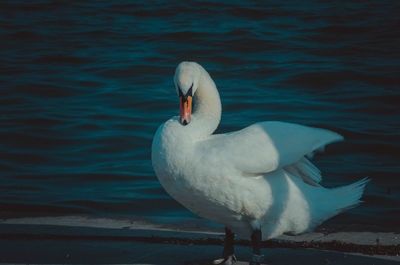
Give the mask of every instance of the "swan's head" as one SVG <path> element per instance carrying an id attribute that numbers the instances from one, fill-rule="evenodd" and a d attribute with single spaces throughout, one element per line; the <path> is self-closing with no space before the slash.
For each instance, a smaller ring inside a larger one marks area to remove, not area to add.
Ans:
<path id="1" fill-rule="evenodd" d="M 180 99 L 180 121 L 182 125 L 186 125 L 190 122 L 191 118 L 192 104 L 192 99 L 199 85 L 201 70 L 198 64 L 194 62 L 181 62 L 177 67 L 175 72 L 174 79 L 174 83 L 178 94 Z"/>

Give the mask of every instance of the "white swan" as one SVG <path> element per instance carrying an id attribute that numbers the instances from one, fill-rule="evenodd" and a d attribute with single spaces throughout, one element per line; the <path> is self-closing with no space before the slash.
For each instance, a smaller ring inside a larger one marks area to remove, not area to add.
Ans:
<path id="1" fill-rule="evenodd" d="M 173 117 L 161 125 L 154 136 L 152 147 L 152 163 L 156 174 L 165 190 L 176 200 L 197 215 L 225 225 L 227 234 L 223 257 L 215 263 L 232 264 L 235 260 L 233 253 L 233 232 L 244 238 L 251 238 L 253 243 L 253 265 L 261 261 L 259 245 L 260 240 L 276 237 L 284 233 L 299 233 L 311 230 L 325 220 L 345 210 L 357 205 L 360 201 L 367 179 L 343 187 L 328 189 L 320 186 L 321 176 L 320 171 L 305 157 L 327 144 L 344 139 L 338 134 L 327 130 L 288 123 L 275 121 L 257 123 L 241 130 L 225 134 L 212 135 L 221 120 L 221 106 L 219 94 L 213 81 L 205 69 L 195 62 L 182 62 L 177 67 L 174 78 L 175 87 L 180 98 L 180 117 Z M 192 96 L 195 101 L 194 112 L 191 116 Z"/>

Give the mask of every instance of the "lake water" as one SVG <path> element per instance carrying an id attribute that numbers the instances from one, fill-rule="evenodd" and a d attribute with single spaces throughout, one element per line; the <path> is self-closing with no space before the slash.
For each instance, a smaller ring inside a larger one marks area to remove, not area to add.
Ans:
<path id="1" fill-rule="evenodd" d="M 172 79 L 176 65 L 183 60 L 195 60 L 207 69 L 215 81 L 222 97 L 223 110 L 222 121 L 217 132 L 236 130 L 259 121 L 280 120 L 331 129 L 342 134 L 347 141 L 327 147 L 327 153 L 315 157 L 315 164 L 323 171 L 323 184 L 329 187 L 347 184 L 368 176 L 372 179 L 363 198 L 364 204 L 327 222 L 335 229 L 387 230 L 399 231 L 400 215 L 400 28 L 399 21 L 400 1 L 371 1 L 225 1 L 165 1 L 12 1 L 0 4 L 0 216 L 60 215 L 81 214 L 135 217 L 158 223 L 194 222 L 200 227 L 213 225 L 187 211 L 163 191 L 152 169 L 150 155 L 153 135 L 160 124 L 179 112 L 179 105 Z"/>

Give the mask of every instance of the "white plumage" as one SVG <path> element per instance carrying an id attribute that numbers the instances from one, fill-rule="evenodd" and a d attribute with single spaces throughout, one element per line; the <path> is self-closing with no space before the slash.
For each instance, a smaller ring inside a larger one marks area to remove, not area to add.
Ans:
<path id="1" fill-rule="evenodd" d="M 254 227 L 260 225 L 263 239 L 275 237 L 287 232 L 298 233 L 308 231 L 341 211 L 357 205 L 368 180 L 364 179 L 348 186 L 330 189 L 320 186 L 321 172 L 305 157 L 330 143 L 344 139 L 339 134 L 326 130 L 277 121 L 261 122 L 231 133 L 212 135 L 219 123 L 221 115 L 221 105 L 219 95 L 214 82 L 204 68 L 193 62 L 183 62 L 177 68 L 174 79 L 177 90 L 181 89 L 183 94 L 187 93 L 192 85 L 196 106 L 189 125 L 183 126 L 179 121 L 179 117 L 174 117 L 161 125 L 154 136 L 152 148 L 152 161 L 155 172 L 166 191 L 175 199 L 196 214 L 226 226 L 243 238 L 249 238 Z"/>

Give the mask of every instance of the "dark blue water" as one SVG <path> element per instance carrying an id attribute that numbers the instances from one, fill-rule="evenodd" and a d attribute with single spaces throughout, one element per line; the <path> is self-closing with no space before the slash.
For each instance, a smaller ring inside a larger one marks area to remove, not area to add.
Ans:
<path id="1" fill-rule="evenodd" d="M 324 173 L 323 185 L 332 186 L 347 184 L 366 176 L 373 178 L 365 193 L 363 205 L 327 222 L 336 228 L 400 230 L 400 202 L 400 5 L 398 1 L 266 1 L 197 1 L 190 4 L 183 1 L 79 1 L 1 1 L 0 9 L 0 215 L 44 215 L 89 214 L 117 216 L 140 216 L 156 222 L 195 219 L 201 224 L 207 222 L 195 217 L 173 200 L 163 191 L 152 170 L 150 152 L 153 134 L 161 123 L 178 113 L 178 102 L 172 80 L 175 67 L 181 60 L 194 60 L 203 65 L 214 79 L 222 95 L 223 115 L 218 132 L 235 130 L 259 121 L 278 120 L 328 128 L 344 135 L 347 141 L 327 147 L 327 153 L 316 157 L 316 163 Z"/>

